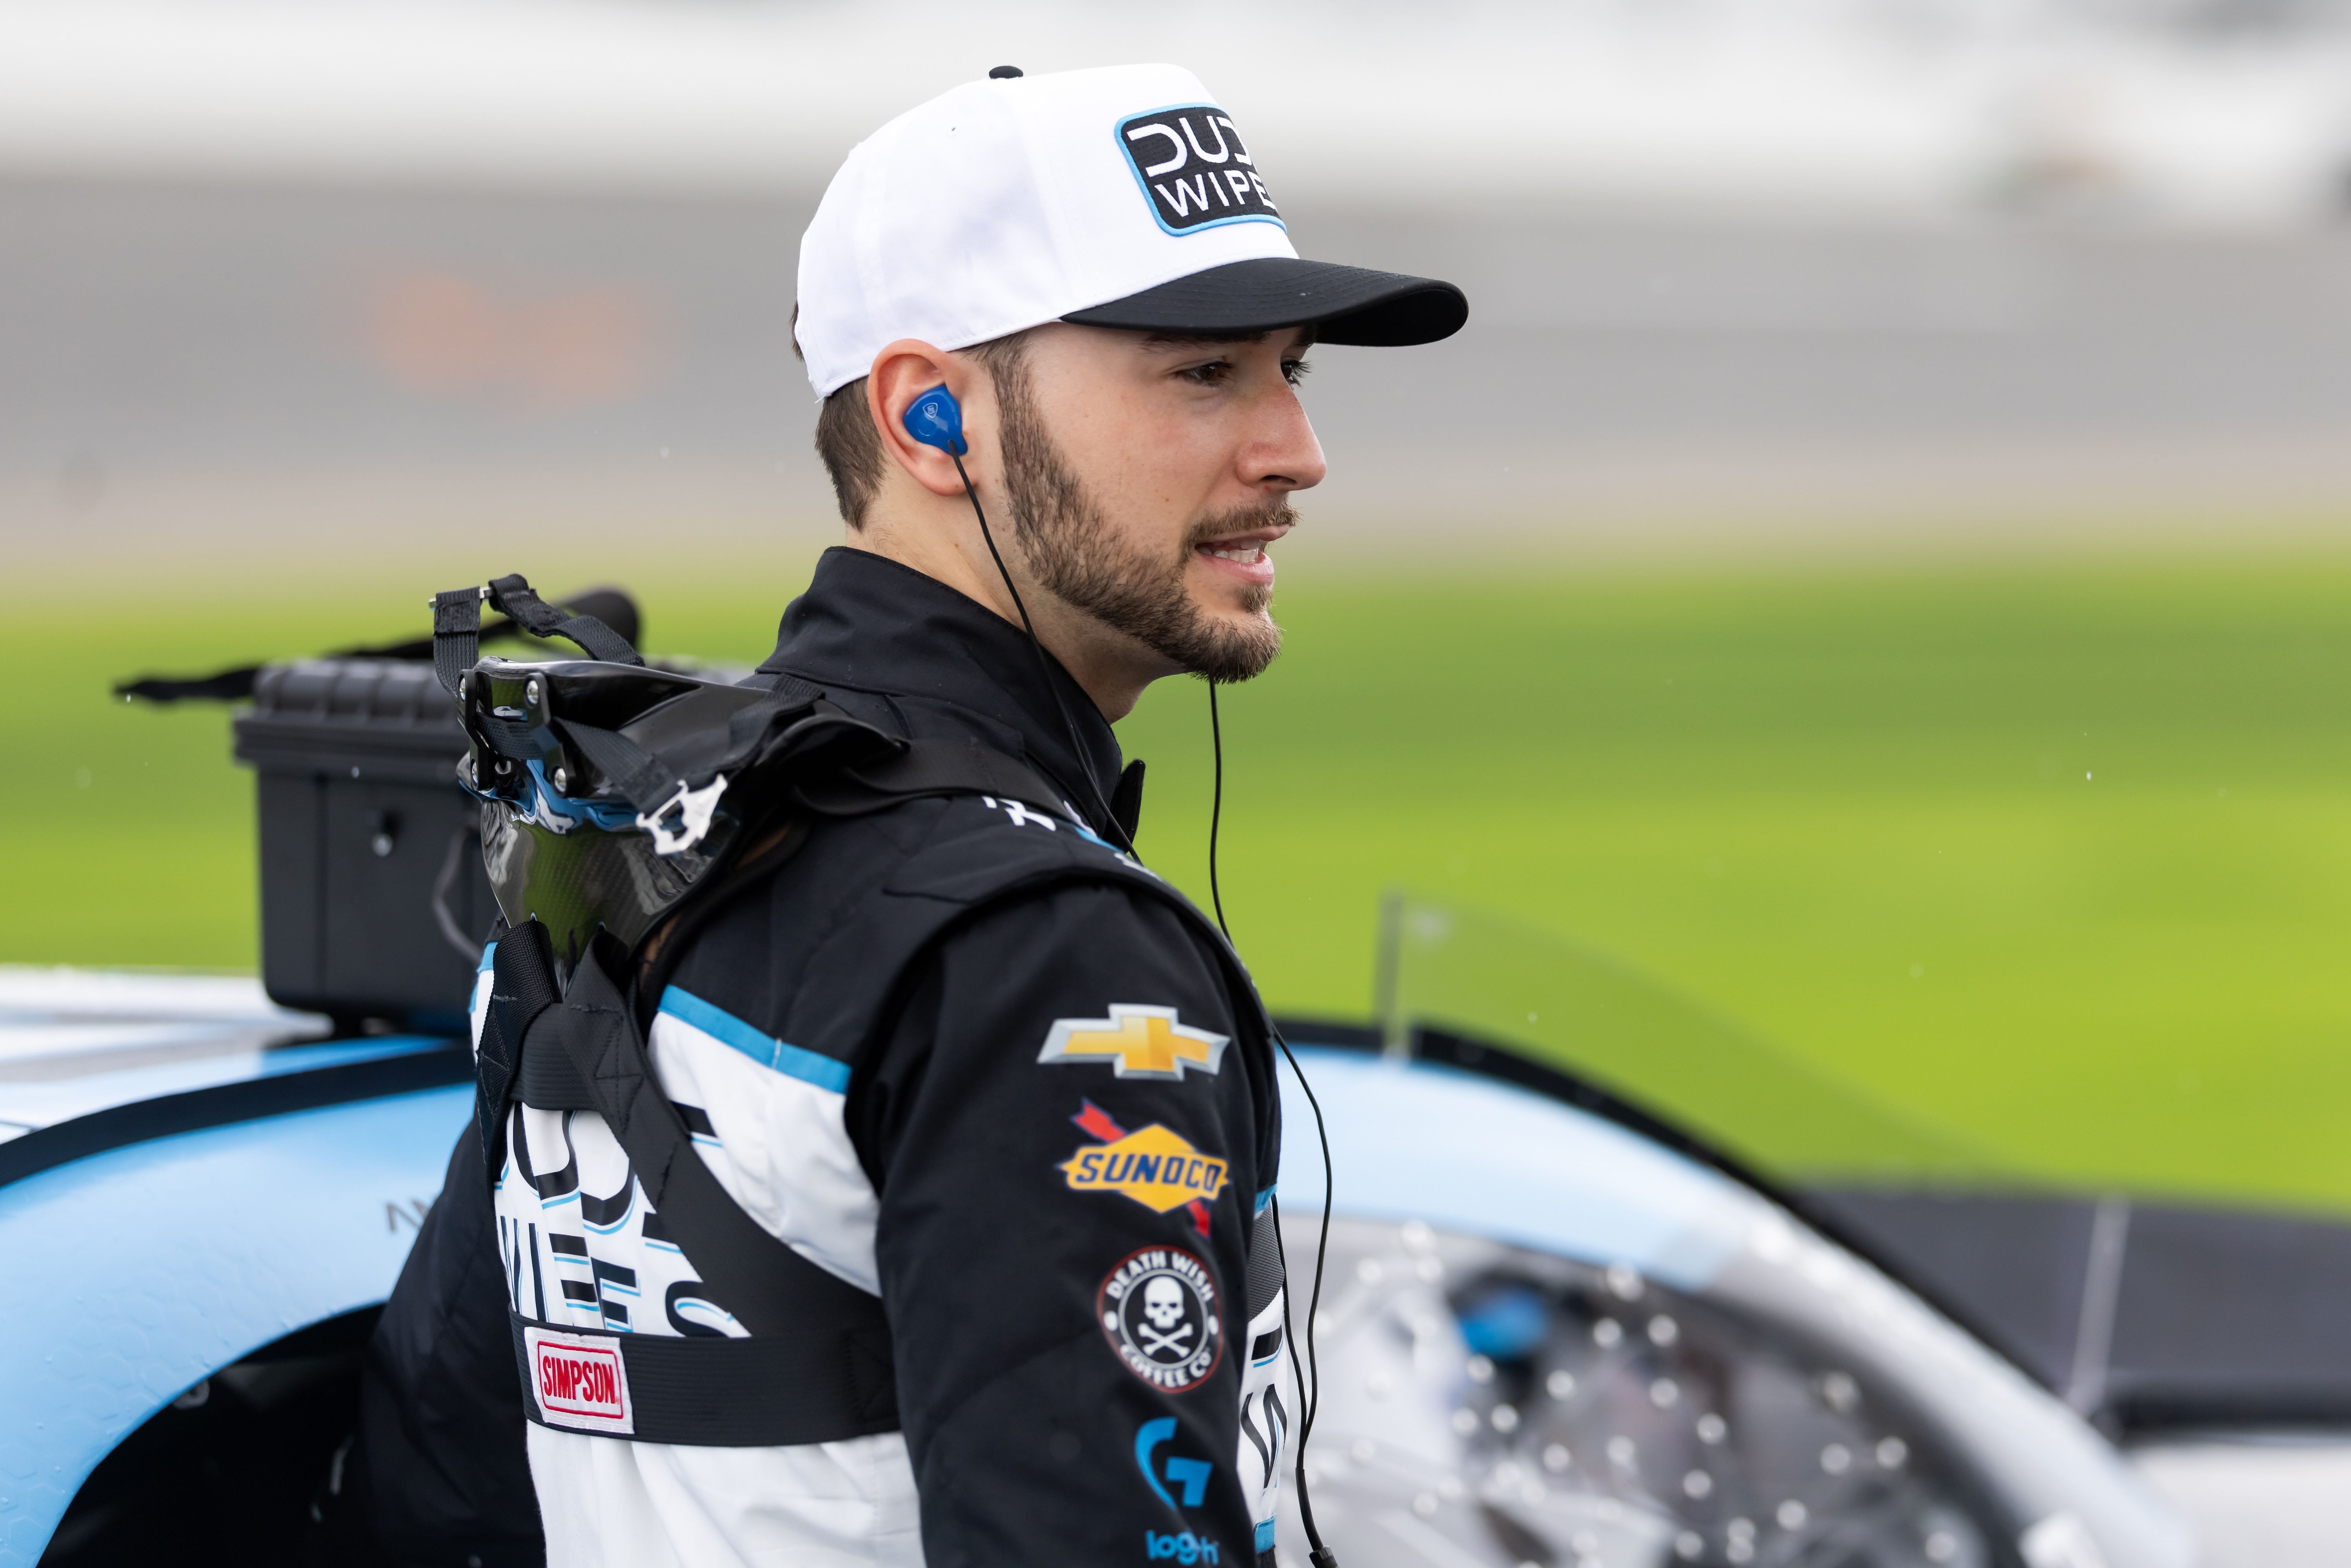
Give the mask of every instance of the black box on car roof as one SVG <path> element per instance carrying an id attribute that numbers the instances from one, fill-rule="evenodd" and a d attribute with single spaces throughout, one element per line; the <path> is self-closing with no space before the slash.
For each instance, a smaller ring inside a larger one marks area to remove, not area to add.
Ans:
<path id="1" fill-rule="evenodd" d="M 456 785 L 455 768 L 467 747 L 455 706 L 421 660 L 341 656 L 266 667 L 255 679 L 251 706 L 235 718 L 235 757 L 256 769 L 263 980 L 270 998 L 285 1006 L 329 1014 L 346 1026 L 371 1018 L 418 1028 L 461 1029 L 496 904 L 480 859 L 477 803 Z"/>

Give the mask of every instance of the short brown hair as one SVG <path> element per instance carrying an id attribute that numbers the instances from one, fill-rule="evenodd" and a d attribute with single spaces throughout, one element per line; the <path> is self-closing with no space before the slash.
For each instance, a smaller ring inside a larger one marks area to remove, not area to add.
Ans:
<path id="1" fill-rule="evenodd" d="M 882 477 L 885 454 L 868 413 L 865 396 L 867 379 L 860 378 L 833 392 L 821 403 L 815 431 L 815 447 L 834 489 L 841 516 L 852 529 L 862 529 L 868 508 Z"/>
<path id="2" fill-rule="evenodd" d="M 821 402 L 813 443 L 834 489 L 841 517 L 853 529 L 862 529 L 884 471 L 885 453 L 868 411 L 865 377 L 840 387 Z M 963 350 L 995 379 L 1008 371 L 1017 373 L 1028 334 L 1022 330 Z"/>

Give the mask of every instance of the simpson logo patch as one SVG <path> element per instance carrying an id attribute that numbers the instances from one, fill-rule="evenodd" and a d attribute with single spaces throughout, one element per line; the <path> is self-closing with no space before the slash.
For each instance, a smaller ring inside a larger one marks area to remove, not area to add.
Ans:
<path id="1" fill-rule="evenodd" d="M 1101 1143 L 1081 1148 L 1059 1166 L 1071 1191 L 1115 1192 L 1161 1215 L 1189 1205 L 1197 1228 L 1205 1235 L 1207 1230 L 1207 1207 L 1228 1185 L 1228 1162 L 1203 1152 L 1178 1134 L 1156 1123 L 1131 1134 L 1089 1101 L 1072 1121 Z"/>
<path id="2" fill-rule="evenodd" d="M 1129 1372 L 1165 1393 L 1181 1393 L 1199 1385 L 1210 1375 L 1220 1357 L 1222 1340 L 1216 1309 L 1217 1291 L 1207 1265 L 1190 1252 L 1176 1248 L 1148 1248 L 1129 1254 L 1104 1279 L 1098 1292 L 1097 1316 L 1106 1336 Z"/>
<path id="3" fill-rule="evenodd" d="M 1164 230 L 1176 235 L 1218 224 L 1243 221 L 1283 222 L 1231 119 L 1219 107 L 1196 105 L 1171 107 L 1123 120 L 1116 128 L 1117 140 Z"/>
<path id="4" fill-rule="evenodd" d="M 1183 1080 L 1187 1071 L 1216 1075 L 1229 1038 L 1182 1024 L 1174 1008 L 1113 1003 L 1106 1019 L 1055 1020 L 1037 1061 L 1041 1064 L 1108 1063 L 1119 1078 Z"/>
<path id="5" fill-rule="evenodd" d="M 543 1419 L 549 1425 L 576 1430 L 626 1435 L 634 1431 L 624 1362 L 613 1339 L 565 1334 L 536 1328 L 525 1329 L 525 1347 L 532 1394 Z"/>

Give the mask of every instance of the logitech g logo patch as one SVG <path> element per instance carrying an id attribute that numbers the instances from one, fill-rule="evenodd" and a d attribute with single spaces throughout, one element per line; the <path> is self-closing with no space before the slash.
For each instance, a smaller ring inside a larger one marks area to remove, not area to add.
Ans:
<path id="1" fill-rule="evenodd" d="M 1175 235 L 1221 224 L 1242 221 L 1282 223 L 1278 211 L 1229 116 L 1215 105 L 1176 106 L 1123 120 L 1116 128 L 1117 140 L 1164 230 Z"/>
<path id="2" fill-rule="evenodd" d="M 1197 1386 L 1208 1377 L 1220 1357 L 1222 1339 L 1216 1306 L 1216 1286 L 1207 1265 L 1191 1253 L 1178 1248 L 1146 1248 L 1129 1254 L 1104 1278 L 1097 1292 L 1097 1319 L 1121 1360 L 1133 1374 L 1164 1393 L 1178 1394 Z"/>
<path id="3" fill-rule="evenodd" d="M 1181 1506 L 1187 1509 L 1200 1507 L 1215 1467 L 1210 1461 L 1171 1455 L 1160 1459 L 1157 1450 L 1175 1437 L 1177 1423 L 1175 1417 L 1165 1416 L 1146 1422 L 1138 1429 L 1134 1450 L 1136 1461 L 1151 1489 L 1170 1508 L 1178 1506 L 1176 1497 L 1168 1490 L 1170 1482 L 1181 1492 Z"/>

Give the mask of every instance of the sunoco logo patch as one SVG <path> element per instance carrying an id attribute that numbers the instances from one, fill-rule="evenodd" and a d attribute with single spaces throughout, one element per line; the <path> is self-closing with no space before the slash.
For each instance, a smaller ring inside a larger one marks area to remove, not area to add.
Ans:
<path id="1" fill-rule="evenodd" d="M 532 1392 L 543 1419 L 549 1425 L 578 1430 L 625 1434 L 634 1431 L 624 1363 L 613 1340 L 565 1334 L 533 1328 L 525 1330 L 526 1350 Z"/>
<path id="2" fill-rule="evenodd" d="M 1116 1192 L 1162 1215 L 1182 1206 L 1211 1203 L 1228 1185 L 1228 1161 L 1197 1149 L 1179 1134 L 1156 1123 L 1130 1134 L 1089 1100 L 1072 1121 L 1102 1143 L 1081 1148 L 1059 1166 L 1071 1191 Z M 1205 1216 L 1198 1216 L 1203 1232 L 1207 1228 Z"/>
<path id="3" fill-rule="evenodd" d="M 1117 141 L 1151 204 L 1158 225 L 1172 235 L 1235 221 L 1282 221 L 1230 117 L 1216 106 L 1176 106 L 1125 120 L 1117 126 Z"/>
<path id="4" fill-rule="evenodd" d="M 1188 1251 L 1174 1248 L 1149 1248 L 1129 1254 L 1105 1277 L 1098 1294 L 1098 1320 L 1121 1360 L 1134 1375 L 1166 1393 L 1182 1393 L 1198 1385 L 1211 1375 L 1220 1356 L 1222 1340 L 1216 1308 L 1216 1288 L 1207 1265 Z"/>

